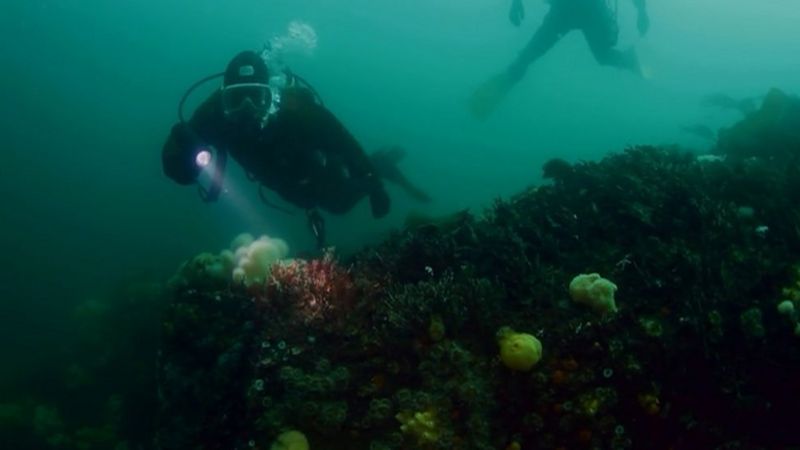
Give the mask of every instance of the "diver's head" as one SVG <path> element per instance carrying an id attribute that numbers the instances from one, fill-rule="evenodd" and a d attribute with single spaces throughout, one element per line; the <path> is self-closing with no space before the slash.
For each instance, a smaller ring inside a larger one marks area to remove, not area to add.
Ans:
<path id="1" fill-rule="evenodd" d="M 223 85 L 221 94 L 223 110 L 226 118 L 234 122 L 263 122 L 269 112 L 272 101 L 272 97 L 269 85 L 269 76 L 267 66 L 263 60 L 257 53 L 250 51 L 245 51 L 236 55 L 229 63 L 224 74 Z"/>

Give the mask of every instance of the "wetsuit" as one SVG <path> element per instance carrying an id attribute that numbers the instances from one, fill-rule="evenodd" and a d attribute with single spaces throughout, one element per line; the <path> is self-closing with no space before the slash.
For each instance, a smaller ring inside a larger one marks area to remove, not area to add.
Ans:
<path id="1" fill-rule="evenodd" d="M 528 66 L 549 51 L 564 35 L 573 30 L 581 30 L 595 58 L 600 64 L 612 66 L 636 72 L 639 68 L 634 51 L 622 51 L 615 48 L 617 43 L 619 30 L 616 18 L 616 11 L 611 8 L 606 0 L 550 0 L 551 6 L 541 25 L 525 48 L 507 71 L 512 82 L 517 82 L 522 78 Z M 644 7 L 644 0 L 634 0 L 634 5 L 642 11 Z"/>
<path id="2" fill-rule="evenodd" d="M 370 195 L 375 217 L 385 215 L 389 207 L 389 199 L 378 176 L 376 176 L 371 162 L 358 142 L 332 113 L 317 102 L 309 90 L 301 87 L 290 87 L 281 92 L 281 108 L 263 128 L 256 125 L 245 126 L 229 121 L 224 117 L 219 91 L 213 94 L 197 109 L 190 121 L 191 128 L 204 141 L 219 149 L 224 149 L 243 167 L 250 177 L 277 193 L 285 200 L 303 209 L 321 208 L 335 214 L 345 213 L 366 195 Z M 185 145 L 176 125 L 163 147 L 162 156 L 164 172 L 179 184 L 190 184 L 195 181 L 198 171 L 191 157 L 187 157 Z"/>

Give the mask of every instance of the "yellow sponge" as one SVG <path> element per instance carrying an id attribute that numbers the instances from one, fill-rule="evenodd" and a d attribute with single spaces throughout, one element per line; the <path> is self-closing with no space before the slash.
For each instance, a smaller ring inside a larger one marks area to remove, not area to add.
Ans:
<path id="1" fill-rule="evenodd" d="M 569 290 L 571 297 L 575 302 L 587 305 L 596 311 L 602 313 L 613 313 L 617 311 L 614 295 L 618 287 L 609 280 L 601 277 L 598 273 L 592 273 L 590 274 L 582 274 L 573 278 L 569 285 Z"/>
<path id="2" fill-rule="evenodd" d="M 271 450 L 309 450 L 309 444 L 307 439 L 303 433 L 295 430 L 291 430 L 282 433 L 278 436 L 271 446 Z"/>
<path id="3" fill-rule="evenodd" d="M 542 356 L 542 344 L 536 337 L 530 334 L 522 333 L 518 333 L 508 327 L 503 327 L 497 332 L 498 343 L 500 347 L 500 355 L 501 359 L 506 366 L 512 370 L 527 371 L 540 361 Z"/>

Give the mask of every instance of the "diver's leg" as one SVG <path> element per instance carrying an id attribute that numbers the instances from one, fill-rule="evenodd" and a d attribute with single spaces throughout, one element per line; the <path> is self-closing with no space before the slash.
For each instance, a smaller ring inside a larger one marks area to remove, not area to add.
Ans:
<path id="1" fill-rule="evenodd" d="M 529 65 L 538 59 L 551 49 L 554 45 L 570 28 L 567 11 L 562 8 L 553 6 L 545 17 L 542 24 L 527 45 L 511 65 L 503 72 L 491 78 L 482 84 L 473 94 L 470 100 L 470 108 L 475 118 L 482 119 L 488 117 L 504 98 L 514 85 L 522 79 Z"/>
<path id="2" fill-rule="evenodd" d="M 405 150 L 400 147 L 394 146 L 380 149 L 369 155 L 371 162 L 376 174 L 383 180 L 390 182 L 400 187 L 409 195 L 416 200 L 422 202 L 427 202 L 431 201 L 431 197 L 421 189 L 413 184 L 402 172 L 397 165 L 400 160 L 405 156 Z"/>
<path id="3" fill-rule="evenodd" d="M 634 48 L 622 50 L 616 48 L 618 40 L 619 30 L 615 15 L 603 2 L 599 2 L 600 6 L 590 9 L 585 16 L 582 25 L 582 31 L 593 55 L 598 63 L 605 66 L 610 66 L 629 71 L 641 75 L 641 70 L 638 58 Z"/>
<path id="4" fill-rule="evenodd" d="M 597 62 L 601 65 L 615 67 L 621 69 L 626 70 L 638 75 L 642 76 L 642 71 L 635 48 L 630 48 L 622 50 L 616 48 L 598 44 L 590 40 L 589 44 L 592 52 Z"/>
<path id="5" fill-rule="evenodd" d="M 506 71 L 507 76 L 512 83 L 515 83 L 522 79 L 530 64 L 536 61 L 549 51 L 561 38 L 568 30 L 564 12 L 559 8 L 553 7 L 545 17 L 542 23 L 526 46 Z"/>

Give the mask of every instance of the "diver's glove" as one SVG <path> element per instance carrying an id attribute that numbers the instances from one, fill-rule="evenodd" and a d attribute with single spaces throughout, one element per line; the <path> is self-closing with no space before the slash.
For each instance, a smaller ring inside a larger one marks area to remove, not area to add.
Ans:
<path id="1" fill-rule="evenodd" d="M 172 127 L 169 137 L 164 146 L 162 153 L 162 161 L 164 170 L 169 177 L 181 184 L 192 184 L 197 178 L 201 169 L 195 162 L 195 158 L 197 150 L 203 143 L 187 123 L 179 122 Z"/>

